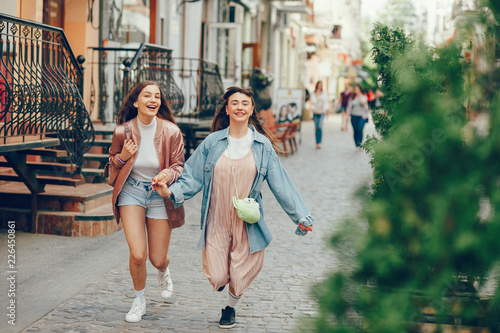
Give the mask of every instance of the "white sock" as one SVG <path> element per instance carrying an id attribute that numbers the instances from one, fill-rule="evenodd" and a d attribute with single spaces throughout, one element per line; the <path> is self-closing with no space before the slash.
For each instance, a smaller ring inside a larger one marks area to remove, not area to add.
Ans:
<path id="1" fill-rule="evenodd" d="M 164 275 L 169 274 L 169 269 L 168 266 L 164 272 L 163 270 L 163 272 L 158 269 L 157 268 L 158 274 L 159 279 L 162 279 Z"/>
<path id="2" fill-rule="evenodd" d="M 241 297 L 242 296 L 238 297 L 234 296 L 229 290 L 228 297 L 228 299 L 226 305 L 227 306 L 232 307 L 230 308 L 235 308 L 236 304 L 237 304 Z"/>
<path id="3" fill-rule="evenodd" d="M 145 288 L 139 291 L 135 290 L 135 295 L 140 298 L 142 304 L 146 303 L 145 302 L 145 296 L 144 298 Z"/>

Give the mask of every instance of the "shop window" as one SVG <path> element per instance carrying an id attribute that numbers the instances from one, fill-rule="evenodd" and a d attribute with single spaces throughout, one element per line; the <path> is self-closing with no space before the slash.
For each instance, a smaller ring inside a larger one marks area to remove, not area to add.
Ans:
<path id="1" fill-rule="evenodd" d="M 43 0 L 43 23 L 53 26 L 63 28 L 64 18 L 64 0 Z"/>

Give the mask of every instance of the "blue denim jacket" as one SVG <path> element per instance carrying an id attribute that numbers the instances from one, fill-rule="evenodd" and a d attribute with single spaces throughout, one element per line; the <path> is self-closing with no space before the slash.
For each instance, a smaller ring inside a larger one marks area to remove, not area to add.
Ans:
<path id="1" fill-rule="evenodd" d="M 267 180 L 269 187 L 284 210 L 296 225 L 300 222 L 307 227 L 313 225 L 313 220 L 300 194 L 280 162 L 268 138 L 258 132 L 250 125 L 253 132 L 252 152 L 257 168 L 257 174 L 248 197 L 253 198 L 260 204 L 261 216 L 259 222 L 252 224 L 246 223 L 251 253 L 257 252 L 266 248 L 273 238 L 264 220 L 261 190 L 263 181 Z M 204 248 L 205 242 L 206 226 L 214 168 L 218 160 L 226 149 L 226 145 L 229 129 L 227 128 L 210 134 L 198 147 L 184 165 L 184 169 L 180 179 L 169 187 L 172 192 L 171 199 L 177 207 L 203 189 L 203 196 L 201 212 L 201 224 L 202 234 L 198 244 L 198 248 Z M 296 234 L 305 235 L 308 231 L 302 231 L 297 227 Z"/>

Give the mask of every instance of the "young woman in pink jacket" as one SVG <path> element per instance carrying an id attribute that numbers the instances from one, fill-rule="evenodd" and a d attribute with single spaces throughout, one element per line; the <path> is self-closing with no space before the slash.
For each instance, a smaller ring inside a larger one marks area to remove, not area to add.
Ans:
<path id="1" fill-rule="evenodd" d="M 168 251 L 172 228 L 181 226 L 184 222 L 184 213 L 183 206 L 175 209 L 171 201 L 163 198 L 155 191 L 155 186 L 160 182 L 171 184 L 179 178 L 183 170 L 184 158 L 184 147 L 182 134 L 177 126 L 164 94 L 156 82 L 144 81 L 135 86 L 129 94 L 117 116 L 117 126 L 114 132 L 111 146 L 109 151 L 111 168 L 118 173 L 114 186 L 112 200 L 117 223 L 121 220 L 130 252 L 129 267 L 136 295 L 131 308 L 124 318 L 128 322 L 139 322 L 146 309 L 146 304 L 144 294 L 146 282 L 146 262 L 148 255 L 151 263 L 158 271 L 159 290 L 161 297 L 165 299 L 171 296 L 173 289 L 173 284 L 170 276 Z"/>

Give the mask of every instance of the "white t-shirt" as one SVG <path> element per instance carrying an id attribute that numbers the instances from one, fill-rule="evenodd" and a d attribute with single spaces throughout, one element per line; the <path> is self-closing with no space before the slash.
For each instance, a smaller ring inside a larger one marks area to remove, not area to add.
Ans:
<path id="1" fill-rule="evenodd" d="M 246 136 L 237 139 L 230 136 L 228 136 L 228 145 L 228 149 L 226 149 L 223 154 L 228 157 L 230 156 L 231 159 L 240 159 L 246 156 L 250 149 L 252 144 L 253 138 L 253 130 L 249 128 Z M 228 154 L 228 150 L 229 148 L 229 156 Z"/>
<path id="2" fill-rule="evenodd" d="M 135 163 L 130 174 L 131 177 L 139 181 L 147 182 L 151 182 L 153 177 L 155 177 L 160 171 L 160 166 L 159 161 L 154 143 L 154 139 L 157 126 L 156 116 L 151 123 L 147 125 L 142 124 L 138 118 L 138 125 L 141 137 L 141 140 Z"/>
<path id="3" fill-rule="evenodd" d="M 326 91 L 322 91 L 319 96 L 314 91 L 311 95 L 311 108 L 313 112 L 313 114 L 322 114 L 328 111 L 329 109 L 328 95 L 327 95 Z"/>

